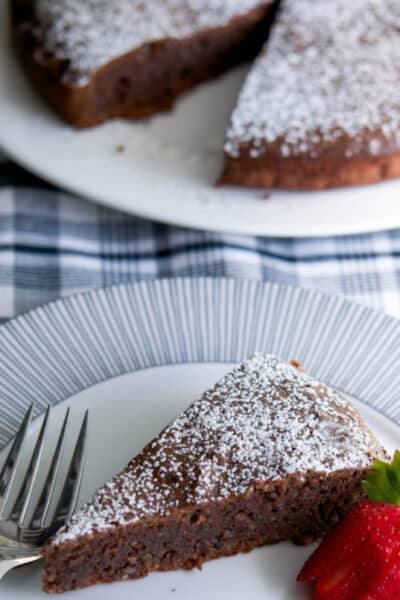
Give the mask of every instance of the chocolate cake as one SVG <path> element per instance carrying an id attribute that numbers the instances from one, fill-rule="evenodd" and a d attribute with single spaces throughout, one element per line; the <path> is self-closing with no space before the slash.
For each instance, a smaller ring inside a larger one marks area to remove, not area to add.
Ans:
<path id="1" fill-rule="evenodd" d="M 274 0 L 11 0 L 15 41 L 24 66 L 39 92 L 62 117 L 74 126 L 81 127 L 94 125 L 112 117 L 142 118 L 170 107 L 177 96 L 200 82 L 211 78 L 231 67 L 254 56 L 260 50 Z"/>
<path id="2" fill-rule="evenodd" d="M 222 182 L 226 184 L 294 189 L 317 189 L 374 182 L 400 175 L 400 2 L 396 0 L 282 0 L 269 40 L 248 76 L 233 113 L 225 145 L 225 167 Z"/>
<path id="3" fill-rule="evenodd" d="M 43 549 L 45 564 L 44 589 L 48 592 L 62 592 L 98 583 L 141 577 L 155 570 L 190 569 L 210 559 L 230 555 L 282 540 L 308 542 L 320 536 L 362 495 L 361 478 L 375 456 L 382 456 L 384 452 L 359 415 L 343 397 L 295 367 L 271 356 L 258 354 L 229 373 L 218 383 L 195 401 L 131 461 L 125 469 L 102 488 Z"/>

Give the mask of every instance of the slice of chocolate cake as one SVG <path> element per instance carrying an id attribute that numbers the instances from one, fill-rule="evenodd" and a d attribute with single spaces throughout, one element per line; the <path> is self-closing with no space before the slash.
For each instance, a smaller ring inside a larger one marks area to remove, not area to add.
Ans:
<path id="1" fill-rule="evenodd" d="M 225 170 L 221 181 L 226 184 L 294 189 L 318 189 L 374 182 L 400 175 L 400 2 L 396 0 L 283 0 L 268 42 L 249 75 L 232 116 L 225 146 Z"/>
<path id="2" fill-rule="evenodd" d="M 95 494 L 94 499 L 76 514 L 43 549 L 45 564 L 44 589 L 48 592 L 62 592 L 98 583 L 141 577 L 154 570 L 189 569 L 213 558 L 230 555 L 282 540 L 311 541 L 329 529 L 350 506 L 362 496 L 361 479 L 374 458 L 385 453 L 354 408 L 337 393 L 296 368 L 271 356 L 258 354 L 229 373 L 218 383 L 195 401 L 115 477 Z"/>
<path id="3" fill-rule="evenodd" d="M 265 31 L 274 0 L 11 0 L 15 40 L 24 65 L 39 92 L 62 117 L 78 128 L 93 125 L 113 117 L 141 118 L 171 107 L 177 96 L 202 81 L 207 80 L 256 55 L 265 39 Z"/>

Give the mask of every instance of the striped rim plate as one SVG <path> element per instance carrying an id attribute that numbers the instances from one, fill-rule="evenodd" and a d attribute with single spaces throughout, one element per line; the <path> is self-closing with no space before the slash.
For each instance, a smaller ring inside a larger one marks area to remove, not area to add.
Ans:
<path id="1" fill-rule="evenodd" d="M 271 352 L 286 359 L 298 358 L 310 372 L 351 396 L 359 409 L 384 445 L 391 451 L 398 445 L 400 406 L 398 401 L 400 352 L 400 322 L 373 310 L 319 293 L 273 284 L 222 279 L 175 279 L 120 286 L 70 297 L 26 314 L 0 328 L 0 447 L 11 437 L 28 405 L 33 401 L 37 415 L 50 403 L 56 405 L 67 399 L 75 416 L 88 407 L 90 412 L 85 474 L 80 499 L 83 503 L 95 489 L 116 472 L 197 395 L 218 379 L 229 367 L 257 351 Z M 251 553 L 207 563 L 201 571 L 156 573 L 139 580 L 95 587 L 97 600 L 127 600 L 134 597 L 149 600 L 192 600 L 229 599 L 278 600 L 307 599 L 308 591 L 294 580 L 310 549 L 286 543 L 262 548 Z M 0 583 L 1 600 L 41 600 L 41 567 L 37 564 L 15 571 Z M 62 421 L 65 404 L 53 411 L 50 435 L 55 434 Z M 73 594 L 76 600 L 93 600 L 93 587 Z M 35 436 L 30 436 L 27 446 L 33 447 Z M 67 443 L 73 443 L 73 432 Z"/>
<path id="2" fill-rule="evenodd" d="M 38 415 L 50 404 L 57 404 L 96 384 L 124 374 L 158 366 L 192 363 L 221 362 L 236 363 L 258 350 L 273 353 L 285 359 L 297 358 L 315 376 L 367 404 L 397 423 L 400 423 L 400 322 L 380 312 L 334 297 L 312 291 L 259 282 L 204 278 L 164 280 L 123 285 L 77 295 L 52 303 L 13 320 L 0 328 L 0 449 L 10 439 L 29 404 L 33 402 Z"/>

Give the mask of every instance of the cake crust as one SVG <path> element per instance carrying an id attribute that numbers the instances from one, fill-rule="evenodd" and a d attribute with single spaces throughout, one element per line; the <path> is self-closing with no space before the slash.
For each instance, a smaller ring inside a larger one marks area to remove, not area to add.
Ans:
<path id="1" fill-rule="evenodd" d="M 44 589 L 49 592 L 60 592 L 102 582 L 141 577 L 152 571 L 199 566 L 207 560 L 287 539 L 302 543 L 312 541 L 330 528 L 351 505 L 362 497 L 361 479 L 375 456 L 383 456 L 383 450 L 356 411 L 340 395 L 293 366 L 268 355 L 257 355 L 229 373 L 217 384 L 196 400 L 115 477 L 99 491 L 44 548 L 45 569 Z"/>
<path id="2" fill-rule="evenodd" d="M 240 186 L 254 188 L 283 189 L 295 191 L 318 191 L 326 189 L 371 184 L 395 178 L 400 177 L 400 151 L 381 156 L 358 156 L 350 159 L 339 154 L 336 158 L 319 156 L 314 158 L 306 156 L 298 156 L 285 158 L 278 154 L 273 155 L 270 149 L 266 149 L 266 154 L 254 158 L 250 156 L 251 147 L 243 145 L 237 158 L 225 154 L 224 168 L 220 181 L 220 185 L 233 186 Z"/>
<path id="3" fill-rule="evenodd" d="M 399 31 L 400 5 L 394 0 L 282 0 L 269 40 L 248 76 L 231 119 L 225 146 L 225 167 L 221 180 L 223 184 L 294 189 L 319 189 L 372 183 L 400 175 L 400 35 Z"/>

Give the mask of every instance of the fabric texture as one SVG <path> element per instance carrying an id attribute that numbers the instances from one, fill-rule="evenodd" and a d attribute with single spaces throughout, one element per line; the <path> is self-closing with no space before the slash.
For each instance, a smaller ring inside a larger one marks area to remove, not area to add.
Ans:
<path id="1" fill-rule="evenodd" d="M 5 320 L 49 301 L 90 288 L 153 278 L 184 276 L 218 276 L 267 280 L 316 289 L 365 303 L 400 317 L 400 229 L 372 234 L 325 238 L 287 239 L 240 236 L 178 228 L 133 217 L 72 196 L 45 183 L 11 162 L 1 162 L 0 167 L 0 320 Z"/>

